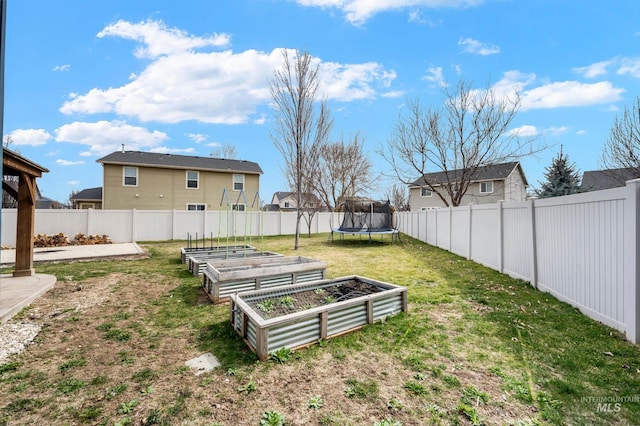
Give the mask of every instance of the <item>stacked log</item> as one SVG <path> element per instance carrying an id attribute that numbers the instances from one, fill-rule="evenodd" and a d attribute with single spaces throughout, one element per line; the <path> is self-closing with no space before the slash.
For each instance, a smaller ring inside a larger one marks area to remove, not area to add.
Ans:
<path id="1" fill-rule="evenodd" d="M 64 233 L 59 233 L 51 235 L 41 234 L 36 234 L 33 239 L 34 247 L 55 247 L 73 245 L 84 245 L 107 244 L 111 244 L 112 242 L 108 235 L 87 235 L 80 233 L 75 235 L 74 239 L 70 240 Z"/>

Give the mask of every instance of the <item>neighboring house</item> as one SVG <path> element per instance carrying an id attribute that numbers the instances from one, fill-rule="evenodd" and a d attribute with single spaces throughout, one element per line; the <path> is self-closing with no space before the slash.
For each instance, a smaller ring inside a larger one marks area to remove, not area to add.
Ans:
<path id="1" fill-rule="evenodd" d="M 90 188 L 84 189 L 73 195 L 70 199 L 72 202 L 72 209 L 102 209 L 102 195 L 103 191 L 102 187 L 97 187 L 95 188 Z"/>
<path id="2" fill-rule="evenodd" d="M 62 209 L 66 207 L 61 203 L 55 200 L 51 199 L 47 197 L 43 197 L 39 194 L 36 199 L 36 203 L 35 208 L 38 209 Z"/>
<path id="3" fill-rule="evenodd" d="M 296 192 L 275 192 L 270 203 L 265 210 L 274 211 L 293 211 L 297 209 L 298 204 L 296 200 Z M 324 210 L 322 203 L 314 194 L 306 193 L 302 197 L 306 200 L 305 205 L 301 206 L 304 210 L 315 210 L 319 211 Z"/>
<path id="4" fill-rule="evenodd" d="M 626 181 L 638 178 L 639 177 L 635 169 L 619 168 L 621 169 L 610 169 L 604 170 L 584 171 L 581 183 L 581 188 L 584 192 L 608 189 L 625 186 L 626 185 Z"/>
<path id="5" fill-rule="evenodd" d="M 242 211 L 249 209 L 259 190 L 259 179 L 263 171 L 257 163 L 248 161 L 121 150 L 96 160 L 103 165 L 103 186 L 102 209 L 189 210 L 223 210 L 229 208 Z"/>
<path id="6" fill-rule="evenodd" d="M 479 167 L 472 179 L 467 190 L 462 199 L 460 205 L 494 203 L 500 201 L 510 202 L 517 201 L 523 201 L 527 199 L 527 190 L 528 183 L 519 162 L 511 162 L 487 166 Z M 415 211 L 434 208 L 447 207 L 438 195 L 425 186 L 426 181 L 446 183 L 447 179 L 444 172 L 436 172 L 425 175 L 409 185 L 409 200 L 410 210 Z M 449 172 L 450 176 L 460 175 L 461 170 L 454 170 Z M 442 187 L 445 198 L 449 198 Z M 441 185 L 434 185 L 435 190 Z"/>

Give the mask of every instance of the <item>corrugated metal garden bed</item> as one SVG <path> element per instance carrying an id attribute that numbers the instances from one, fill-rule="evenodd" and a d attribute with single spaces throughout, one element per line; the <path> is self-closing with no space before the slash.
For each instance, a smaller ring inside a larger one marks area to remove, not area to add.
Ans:
<path id="1" fill-rule="evenodd" d="M 195 276 L 201 276 L 208 262 L 219 260 L 258 258 L 262 258 L 276 256 L 282 257 L 282 255 L 274 252 L 266 251 L 257 251 L 254 249 L 249 249 L 245 250 L 234 250 L 208 254 L 189 255 L 187 259 L 189 271 Z"/>
<path id="2" fill-rule="evenodd" d="M 236 293 L 270 288 L 321 280 L 326 278 L 326 262 L 300 256 L 272 256 L 261 258 L 248 258 L 224 260 L 209 260 L 203 272 L 203 287 L 211 300 L 215 303 L 227 301 L 230 295 Z"/>
<path id="3" fill-rule="evenodd" d="M 330 338 L 350 332 L 394 314 L 407 311 L 407 288 L 359 276 L 354 275 L 334 279 L 230 295 L 230 322 L 236 331 L 261 360 L 267 359 L 271 353 L 284 347 L 293 350 L 308 346 L 322 339 Z"/>
<path id="4" fill-rule="evenodd" d="M 191 256 L 205 255 L 209 254 L 212 255 L 219 254 L 222 252 L 232 252 L 240 250 L 245 251 L 257 251 L 257 249 L 253 246 L 245 244 L 239 245 L 232 245 L 204 246 L 199 247 L 184 247 L 180 249 L 181 257 L 181 262 L 184 264 L 188 262 L 188 257 Z"/>

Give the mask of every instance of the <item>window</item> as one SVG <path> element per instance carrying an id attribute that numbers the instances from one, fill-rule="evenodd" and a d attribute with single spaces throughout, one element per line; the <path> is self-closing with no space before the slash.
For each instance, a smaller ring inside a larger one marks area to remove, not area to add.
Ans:
<path id="1" fill-rule="evenodd" d="M 188 203 L 187 206 L 187 210 L 190 211 L 205 211 L 206 209 L 206 204 L 194 203 Z"/>
<path id="2" fill-rule="evenodd" d="M 245 205 L 243 204 L 233 204 L 232 206 L 232 210 L 235 211 L 245 211 Z"/>
<path id="3" fill-rule="evenodd" d="M 198 189 L 199 185 L 199 172 L 195 171 L 187 171 L 186 174 L 186 185 L 187 189 Z"/>
<path id="4" fill-rule="evenodd" d="M 138 182 L 138 168 L 136 167 L 123 167 L 123 186 L 137 186 Z"/>
<path id="5" fill-rule="evenodd" d="M 421 187 L 421 197 L 432 197 L 432 191 L 425 187 Z"/>
<path id="6" fill-rule="evenodd" d="M 288 208 L 290 207 L 290 203 L 287 201 L 285 201 L 284 204 L 284 208 Z"/>
<path id="7" fill-rule="evenodd" d="M 493 191 L 493 182 L 481 182 L 480 185 L 480 193 L 492 193 Z"/>
<path id="8" fill-rule="evenodd" d="M 233 190 L 236 191 L 243 191 L 244 189 L 244 175 L 242 174 L 234 174 L 233 177 Z"/>

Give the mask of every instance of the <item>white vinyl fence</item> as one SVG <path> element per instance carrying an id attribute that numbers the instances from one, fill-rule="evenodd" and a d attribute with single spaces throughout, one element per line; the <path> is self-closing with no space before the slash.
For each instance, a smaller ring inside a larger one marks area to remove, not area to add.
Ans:
<path id="1" fill-rule="evenodd" d="M 521 202 L 478 205 L 414 212 L 397 213 L 396 224 L 401 232 L 432 245 L 440 247 L 514 277 L 530 282 L 534 287 L 549 293 L 579 309 L 585 314 L 626 334 L 627 339 L 635 343 L 640 342 L 640 272 L 637 261 L 640 253 L 640 180 L 628 181 L 626 187 L 560 197 Z"/>
<path id="2" fill-rule="evenodd" d="M 115 242 L 179 240 L 201 240 L 205 237 L 208 245 L 210 239 L 241 239 L 248 237 L 295 234 L 296 212 L 222 211 L 134 210 L 81 210 L 37 209 L 35 215 L 34 234 L 50 234 L 63 233 L 71 238 L 80 233 L 87 235 L 107 235 Z M 1 226 L 1 242 L 3 246 L 16 246 L 17 209 L 2 209 Z M 315 213 L 311 226 L 311 233 L 330 232 L 332 227 L 338 227 L 343 216 L 336 213 Z M 302 218 L 300 232 L 308 233 L 306 220 Z"/>

